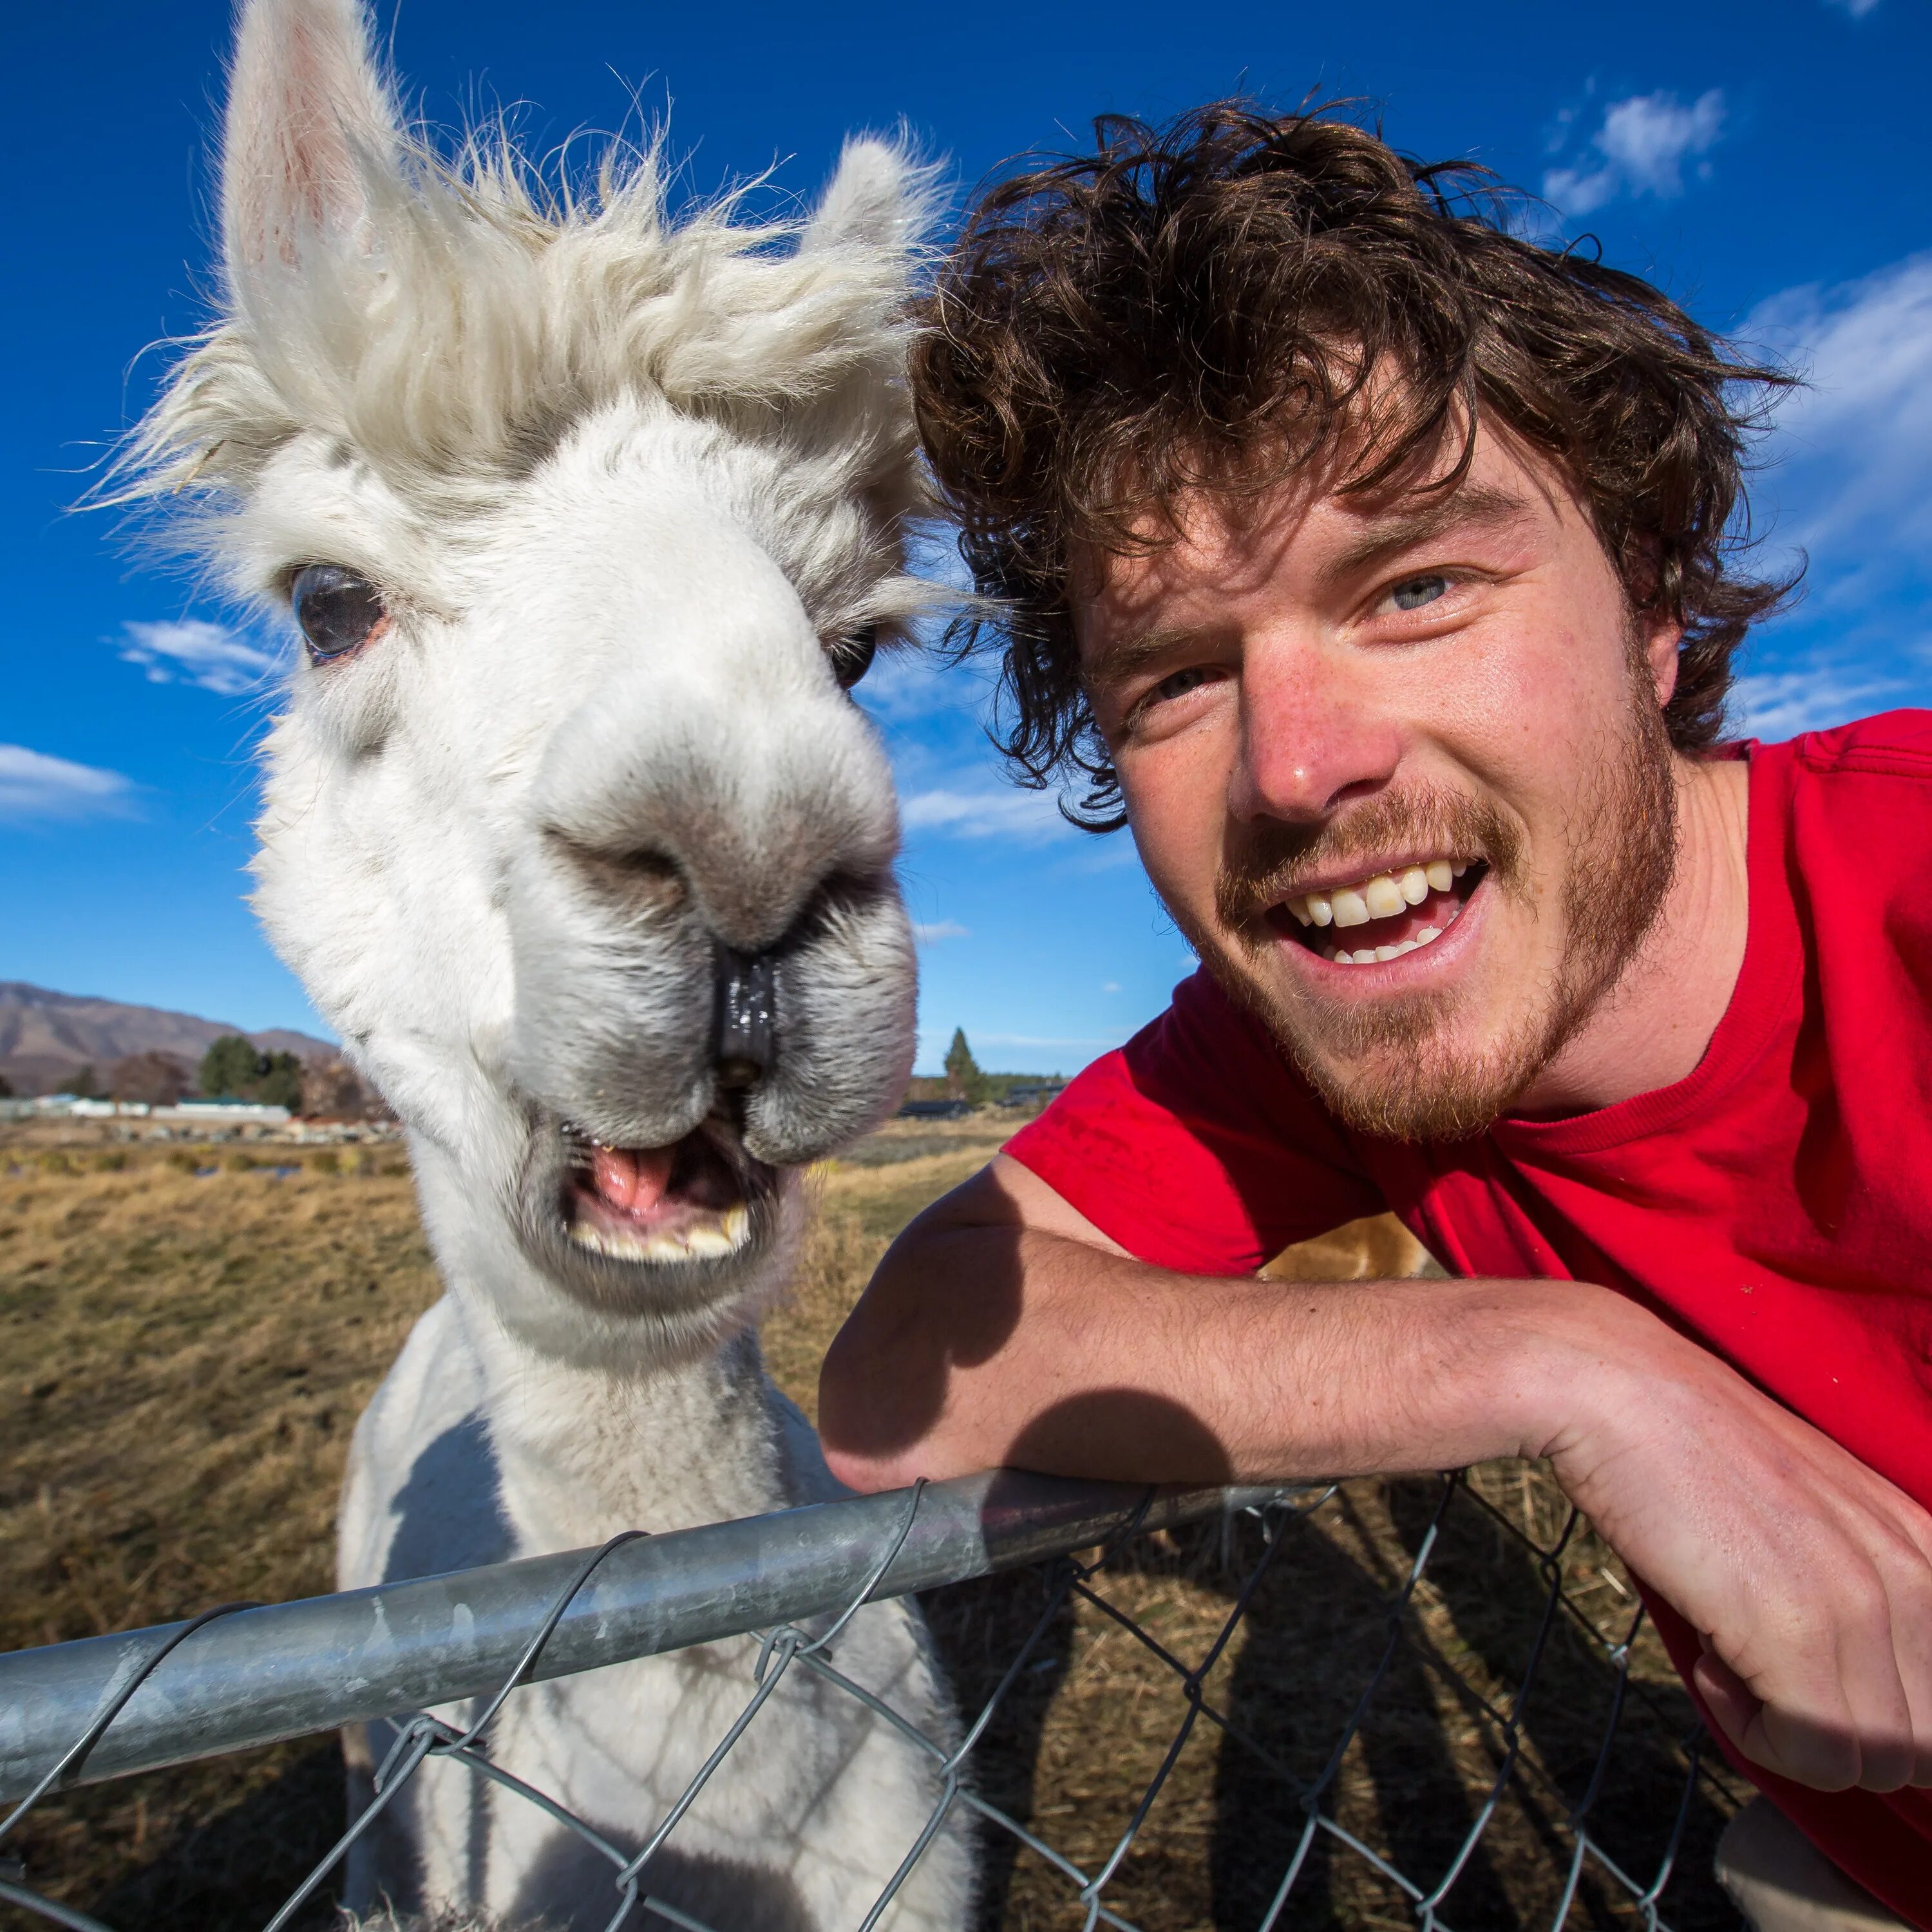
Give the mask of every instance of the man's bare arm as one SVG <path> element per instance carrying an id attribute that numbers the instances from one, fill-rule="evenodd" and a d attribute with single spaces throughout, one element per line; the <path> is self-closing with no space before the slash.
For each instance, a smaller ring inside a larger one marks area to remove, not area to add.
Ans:
<path id="1" fill-rule="evenodd" d="M 1724 1727 L 1756 1762 L 1820 1788 L 1932 1784 L 1932 1519 L 1910 1498 L 1718 1360 L 1619 1294 L 1583 1282 L 1472 1280 L 1298 1284 L 1179 1275 L 1133 1260 L 1026 1169 L 1003 1156 L 904 1231 L 829 1353 L 821 1377 L 820 1426 L 830 1466 L 847 1483 L 867 1490 L 1002 1465 L 1121 1480 L 1276 1480 L 1450 1467 L 1496 1455 L 1549 1456 L 1565 1490 L 1623 1557 L 1706 1637 L 1700 1684 Z"/>
<path id="2" fill-rule="evenodd" d="M 1529 1412 L 1511 1394 L 1528 1366 L 1536 1298 L 1520 1283 L 1399 1281 L 1318 1286 L 1176 1274 L 1132 1259 L 1018 1162 L 1003 1156 L 913 1222 L 897 1239 L 827 1356 L 820 1379 L 820 1428 L 832 1468 L 849 1484 L 869 1490 L 1003 1465 L 1125 1480 L 1264 1480 L 1448 1467 L 1497 1454 L 1523 1453 Z"/>

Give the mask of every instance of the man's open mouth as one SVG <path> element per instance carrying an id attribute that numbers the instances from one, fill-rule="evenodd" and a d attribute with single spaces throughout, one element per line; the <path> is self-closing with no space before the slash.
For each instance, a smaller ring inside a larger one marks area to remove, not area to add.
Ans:
<path id="1" fill-rule="evenodd" d="M 1485 861 L 1458 857 L 1436 858 L 1378 871 L 1355 880 L 1304 892 L 1272 906 L 1264 916 L 1270 927 L 1336 964 L 1359 965 L 1391 962 L 1435 943 L 1454 924 L 1490 870 Z"/>
<path id="2" fill-rule="evenodd" d="M 724 1258 L 747 1246 L 752 1238 L 752 1197 L 770 1178 L 736 1144 L 706 1123 L 670 1145 L 656 1148 L 613 1147 L 567 1125 L 562 1130 L 567 1155 L 561 1204 L 566 1232 L 572 1243 L 616 1261 L 660 1264 Z"/>

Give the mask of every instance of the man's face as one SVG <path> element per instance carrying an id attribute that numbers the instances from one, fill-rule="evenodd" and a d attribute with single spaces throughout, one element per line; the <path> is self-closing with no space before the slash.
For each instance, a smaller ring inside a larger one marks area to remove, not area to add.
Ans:
<path id="1" fill-rule="evenodd" d="M 1198 500 L 1183 508 L 1181 540 L 1143 556 L 1090 557 L 1076 574 L 1075 624 L 1090 704 L 1112 753 L 1138 848 L 1154 886 L 1216 976 L 1259 1012 L 1338 1115 L 1360 1130 L 1425 1138 L 1478 1131 L 1519 1096 L 1609 990 L 1656 915 L 1675 864 L 1676 764 L 1659 715 L 1674 681 L 1677 629 L 1634 620 L 1618 577 L 1570 490 L 1510 440 L 1484 431 L 1466 478 L 1454 490 L 1346 496 L 1297 478 L 1264 500 Z"/>

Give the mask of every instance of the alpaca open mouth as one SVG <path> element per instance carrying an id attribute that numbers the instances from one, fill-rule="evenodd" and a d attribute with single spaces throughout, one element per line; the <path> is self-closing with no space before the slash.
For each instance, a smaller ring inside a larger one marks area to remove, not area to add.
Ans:
<path id="1" fill-rule="evenodd" d="M 566 1125 L 563 1134 L 569 1158 L 564 1177 L 562 1207 L 566 1234 L 574 1244 L 616 1261 L 658 1264 L 724 1259 L 746 1247 L 752 1238 L 751 1198 L 757 1182 L 743 1152 L 703 1125 L 668 1147 L 614 1147 Z"/>

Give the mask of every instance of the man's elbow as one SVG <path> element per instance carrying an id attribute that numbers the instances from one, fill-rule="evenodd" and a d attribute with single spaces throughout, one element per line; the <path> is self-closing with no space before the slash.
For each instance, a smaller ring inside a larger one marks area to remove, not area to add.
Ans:
<path id="1" fill-rule="evenodd" d="M 822 1442 L 826 1463 L 833 1478 L 847 1489 L 865 1495 L 908 1487 L 917 1477 L 908 1473 L 901 1458 L 876 1456 L 862 1451 L 844 1450 L 830 1440 Z"/>
<path id="2" fill-rule="evenodd" d="M 892 1457 L 879 1454 L 871 1441 L 874 1434 L 866 1398 L 868 1379 L 860 1359 L 863 1351 L 852 1341 L 850 1321 L 835 1338 L 820 1366 L 818 1393 L 819 1432 L 822 1450 L 831 1474 L 848 1488 L 867 1493 L 895 1486 Z"/>
<path id="3" fill-rule="evenodd" d="M 920 1465 L 922 1431 L 905 1400 L 906 1377 L 890 1345 L 882 1345 L 862 1303 L 835 1338 L 821 1365 L 819 1386 L 819 1430 L 824 1457 L 832 1474 L 850 1489 L 868 1493 L 905 1486 L 928 1471 Z"/>
<path id="4" fill-rule="evenodd" d="M 982 1364 L 995 1355 L 1013 1330 L 1018 1298 L 1010 1228 L 982 1226 L 971 1213 L 985 1186 L 983 1174 L 918 1216 L 897 1238 L 828 1350 L 820 1372 L 819 1427 L 826 1461 L 834 1475 L 852 1488 L 868 1492 L 970 1472 L 986 1466 L 987 1447 L 952 1412 L 956 1364 Z"/>

